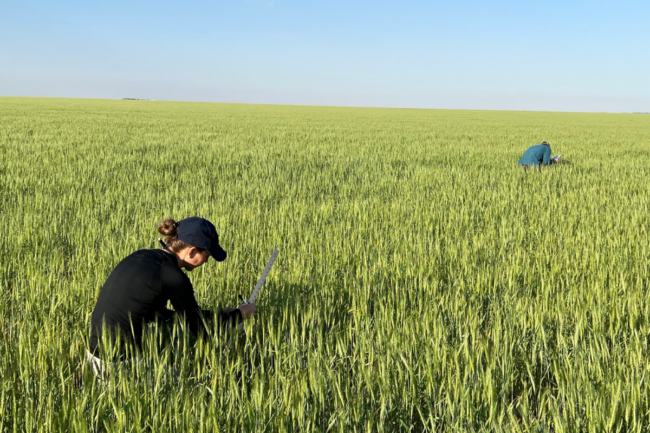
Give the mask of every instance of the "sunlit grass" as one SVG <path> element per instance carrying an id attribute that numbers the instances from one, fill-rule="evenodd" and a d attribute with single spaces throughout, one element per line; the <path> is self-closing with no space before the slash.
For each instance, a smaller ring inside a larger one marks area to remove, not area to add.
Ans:
<path id="1" fill-rule="evenodd" d="M 2 431 L 87 431 L 351 431 L 645 431 L 650 428 L 648 264 L 649 260 L 650 116 L 626 115 L 373 109 L 0 98 L 0 208 L 3 231 L 0 240 L 0 421 Z M 212 262 L 190 274 L 200 304 L 205 308 L 237 305 L 239 293 L 247 297 L 275 245 L 281 252 L 259 299 L 257 316 L 240 339 L 222 335 L 184 350 L 146 351 L 137 367 L 118 372 L 108 386 L 98 384 L 83 357 L 90 316 L 100 288 L 115 264 L 135 249 L 157 247 L 156 223 L 167 217 L 180 219 L 196 214 L 214 221 L 229 256 L 221 265 Z M 527 174 L 515 164 L 526 148 L 544 140 L 565 157 L 558 166 Z"/>

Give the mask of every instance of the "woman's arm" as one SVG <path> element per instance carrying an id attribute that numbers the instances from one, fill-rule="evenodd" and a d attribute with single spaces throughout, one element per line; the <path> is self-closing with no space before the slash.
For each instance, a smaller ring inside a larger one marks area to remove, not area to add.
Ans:
<path id="1" fill-rule="evenodd" d="M 205 330 L 203 323 L 203 319 L 204 315 L 197 302 L 194 293 L 193 287 L 188 277 L 179 269 L 170 264 L 163 267 L 162 276 L 161 275 L 163 292 L 170 301 L 177 316 L 184 320 L 192 332 L 196 334 Z M 208 314 L 206 309 L 206 315 Z"/>
<path id="2" fill-rule="evenodd" d="M 213 323 L 218 328 L 223 328 L 236 325 L 245 318 L 247 318 L 246 314 L 252 309 L 251 316 L 255 309 L 253 304 L 243 311 L 238 309 L 225 308 L 215 312 L 210 310 L 203 310 L 199 307 L 194 294 L 193 287 L 188 277 L 178 269 L 171 269 L 163 270 L 163 287 L 177 315 L 185 321 L 193 333 L 197 334 L 205 331 L 204 320 L 209 323 Z"/>
<path id="3" fill-rule="evenodd" d="M 213 315 L 213 322 L 218 328 L 223 329 L 229 326 L 235 326 L 243 320 L 242 313 L 239 309 L 233 308 L 223 308 L 214 314 Z"/>

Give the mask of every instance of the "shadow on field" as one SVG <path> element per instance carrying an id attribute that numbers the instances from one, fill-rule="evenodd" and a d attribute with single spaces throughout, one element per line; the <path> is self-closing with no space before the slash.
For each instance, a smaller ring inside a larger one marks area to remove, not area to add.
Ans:
<path id="1" fill-rule="evenodd" d="M 293 332 L 302 332 L 305 327 L 309 327 L 312 332 L 316 330 L 326 333 L 334 329 L 346 328 L 349 324 L 351 316 L 349 312 L 352 301 L 351 292 L 344 290 L 334 291 L 314 283 L 277 283 L 266 287 L 268 299 L 258 304 L 260 317 L 267 316 L 274 326 L 285 327 L 292 324 L 295 328 Z"/>

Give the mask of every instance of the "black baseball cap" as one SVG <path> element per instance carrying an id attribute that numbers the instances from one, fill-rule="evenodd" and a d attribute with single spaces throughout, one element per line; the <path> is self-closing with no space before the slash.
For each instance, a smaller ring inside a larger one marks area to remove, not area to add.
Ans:
<path id="1" fill-rule="evenodd" d="M 219 245 L 219 236 L 213 224 L 206 219 L 194 216 L 189 218 L 184 219 L 178 222 L 178 227 L 177 238 L 185 243 L 195 247 L 207 250 L 216 261 L 220 262 L 226 259 L 227 255 L 226 251 Z"/>

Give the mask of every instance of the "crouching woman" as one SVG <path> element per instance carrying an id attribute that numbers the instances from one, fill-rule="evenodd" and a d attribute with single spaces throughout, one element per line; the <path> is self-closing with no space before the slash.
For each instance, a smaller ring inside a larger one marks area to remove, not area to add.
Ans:
<path id="1" fill-rule="evenodd" d="M 205 331 L 204 322 L 222 326 L 234 325 L 242 320 L 252 317 L 256 309 L 255 304 L 243 305 L 236 309 L 225 309 L 214 313 L 208 310 L 201 310 L 196 300 L 192 284 L 183 269 L 190 272 L 208 262 L 210 257 L 219 262 L 226 260 L 227 254 L 219 244 L 219 237 L 214 225 L 207 220 L 199 217 L 191 217 L 177 222 L 168 218 L 159 224 L 158 231 L 166 237 L 165 247 L 160 249 L 136 251 L 121 261 L 111 273 L 101 289 L 91 320 L 91 338 L 86 357 L 93 367 L 95 374 L 104 370 L 99 359 L 100 350 L 107 342 L 102 340 L 107 337 L 116 342 L 118 333 L 121 340 L 137 348 L 141 347 L 143 332 L 146 325 L 155 321 L 169 322 L 177 315 L 195 335 Z M 168 310 L 165 305 L 170 301 L 175 311 Z"/>

